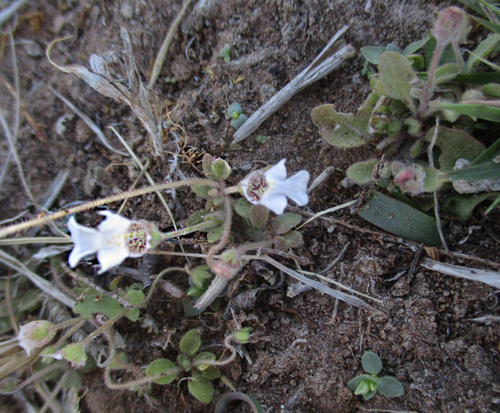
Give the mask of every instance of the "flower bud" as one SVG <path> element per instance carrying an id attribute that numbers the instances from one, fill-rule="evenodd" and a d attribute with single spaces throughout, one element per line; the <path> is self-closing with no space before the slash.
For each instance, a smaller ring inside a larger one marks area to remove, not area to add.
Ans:
<path id="1" fill-rule="evenodd" d="M 215 274 L 229 280 L 233 278 L 238 274 L 242 267 L 243 263 L 236 250 L 229 250 L 224 252 L 221 256 L 219 260 L 215 261 L 211 266 L 211 271 Z"/>
<path id="2" fill-rule="evenodd" d="M 403 192 L 412 194 L 413 195 L 418 195 L 424 192 L 425 184 L 425 172 L 423 168 L 418 166 L 405 166 L 398 162 L 393 162 L 391 166 L 392 169 L 395 174 L 395 182 L 400 188 Z"/>
<path id="3" fill-rule="evenodd" d="M 246 327 L 239 330 L 234 333 L 235 338 L 241 343 L 244 344 L 248 343 L 248 341 L 251 335 L 251 333 L 253 330 L 253 328 L 251 327 Z"/>
<path id="4" fill-rule="evenodd" d="M 19 336 L 18 334 L 19 345 L 26 350 L 29 357 L 31 350 L 44 346 L 52 340 L 57 331 L 52 323 L 45 320 L 37 320 L 24 325 L 20 327 Z"/>
<path id="5" fill-rule="evenodd" d="M 460 7 L 450 6 L 439 12 L 437 20 L 432 30 L 432 34 L 440 44 L 445 45 L 453 42 L 460 43 L 464 42 L 471 27 L 468 18 L 465 13 Z"/>

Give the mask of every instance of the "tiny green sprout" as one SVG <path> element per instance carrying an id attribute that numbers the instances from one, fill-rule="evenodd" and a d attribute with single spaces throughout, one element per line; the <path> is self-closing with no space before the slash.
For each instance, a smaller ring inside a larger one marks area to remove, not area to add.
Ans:
<path id="1" fill-rule="evenodd" d="M 261 143 L 263 144 L 267 142 L 268 137 L 266 136 L 261 135 L 257 135 L 255 139 L 257 141 L 255 142 Z"/>
<path id="2" fill-rule="evenodd" d="M 244 344 L 248 343 L 249 339 L 250 339 L 251 333 L 253 330 L 253 328 L 251 327 L 246 327 L 244 328 L 243 328 L 234 333 L 235 338 L 241 343 Z"/>
<path id="3" fill-rule="evenodd" d="M 230 105 L 229 106 L 227 110 L 228 115 L 233 119 L 238 119 L 242 111 L 242 108 L 240 104 L 236 102 L 235 102 Z"/>
<path id="4" fill-rule="evenodd" d="M 178 81 L 176 77 L 167 77 L 164 79 L 165 83 L 177 83 L 177 81 Z"/>
<path id="5" fill-rule="evenodd" d="M 230 54 L 231 47 L 227 42 L 221 50 L 220 49 L 219 56 L 222 57 L 223 57 L 225 62 L 228 63 L 231 61 Z"/>
<path id="6" fill-rule="evenodd" d="M 362 357 L 362 364 L 363 368 L 367 374 L 360 375 L 352 379 L 347 383 L 347 387 L 354 392 L 355 395 L 361 395 L 367 400 L 372 398 L 378 390 L 383 395 L 387 397 L 401 397 L 404 393 L 404 389 L 397 379 L 387 376 L 379 378 L 378 374 L 382 369 L 382 363 L 378 355 L 370 351 L 365 351 Z"/>
<path id="7" fill-rule="evenodd" d="M 248 119 L 246 115 L 242 114 L 240 114 L 238 118 L 239 119 L 232 119 L 230 123 L 231 126 L 236 130 L 238 130 L 247 120 Z"/>

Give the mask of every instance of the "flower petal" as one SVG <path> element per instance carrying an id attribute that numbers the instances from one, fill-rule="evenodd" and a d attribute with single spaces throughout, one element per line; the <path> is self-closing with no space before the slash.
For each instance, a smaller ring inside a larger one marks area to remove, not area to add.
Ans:
<path id="1" fill-rule="evenodd" d="M 71 237 L 75 245 L 69 257 L 69 264 L 73 269 L 83 257 L 96 253 L 101 246 L 101 235 L 97 230 L 83 226 L 78 224 L 73 216 L 71 216 L 68 222 L 68 228 L 71 233 Z"/>
<path id="2" fill-rule="evenodd" d="M 270 191 L 265 193 L 258 204 L 265 206 L 277 215 L 282 215 L 284 211 L 287 206 L 287 200 L 285 195 L 281 193 L 274 193 Z"/>
<path id="3" fill-rule="evenodd" d="M 101 267 L 98 273 L 99 275 L 112 268 L 119 265 L 129 256 L 129 252 L 127 247 L 125 246 L 120 247 L 116 246 L 111 246 L 113 247 L 101 248 L 97 253 L 97 257 Z"/>
<path id="4" fill-rule="evenodd" d="M 99 224 L 98 228 L 101 233 L 108 232 L 115 234 L 124 234 L 127 230 L 130 225 L 131 220 L 123 217 L 110 211 L 101 211 L 100 214 L 107 218 Z"/>
<path id="5" fill-rule="evenodd" d="M 301 170 L 291 177 L 286 180 L 287 186 L 289 189 L 285 194 L 299 206 L 303 206 L 307 204 L 309 200 L 307 192 L 307 187 L 310 177 L 309 171 Z"/>
<path id="6" fill-rule="evenodd" d="M 286 179 L 287 175 L 286 167 L 285 164 L 286 160 L 285 158 L 279 161 L 276 165 L 275 165 L 266 171 L 265 172 L 266 180 L 271 184 L 272 182 L 283 181 Z"/>

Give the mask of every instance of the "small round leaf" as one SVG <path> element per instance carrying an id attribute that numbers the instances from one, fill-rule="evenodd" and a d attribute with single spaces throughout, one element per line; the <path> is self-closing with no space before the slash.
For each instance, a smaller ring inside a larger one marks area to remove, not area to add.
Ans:
<path id="1" fill-rule="evenodd" d="M 194 378 L 188 382 L 188 388 L 190 393 L 199 400 L 204 403 L 210 403 L 213 398 L 213 385 L 209 380 L 202 378 L 199 376 L 196 378 Z"/>
<path id="2" fill-rule="evenodd" d="M 201 338 L 199 333 L 197 329 L 192 329 L 185 334 L 181 340 L 180 344 L 180 348 L 185 354 L 190 355 L 195 354 L 198 350 L 201 344 Z"/>
<path id="3" fill-rule="evenodd" d="M 164 373 L 178 366 L 170 360 L 166 359 L 157 359 L 148 365 L 145 372 L 147 376 L 156 376 Z M 167 384 L 171 382 L 175 379 L 176 375 L 175 373 L 153 380 L 155 383 L 162 384 Z"/>
<path id="4" fill-rule="evenodd" d="M 390 397 L 401 397 L 404 393 L 404 389 L 400 382 L 396 379 L 392 377 L 386 376 L 379 379 L 378 384 L 378 389 L 383 396 Z"/>
<path id="5" fill-rule="evenodd" d="M 382 369 L 382 363 L 378 355 L 373 352 L 369 351 L 365 351 L 362 357 L 362 365 L 364 370 L 368 373 L 373 375 L 377 375 Z"/>

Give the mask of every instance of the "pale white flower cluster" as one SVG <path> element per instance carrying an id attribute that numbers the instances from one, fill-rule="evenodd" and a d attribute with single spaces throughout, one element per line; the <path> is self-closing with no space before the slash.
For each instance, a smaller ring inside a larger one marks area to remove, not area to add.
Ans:
<path id="1" fill-rule="evenodd" d="M 286 159 L 282 159 L 279 163 L 264 171 L 260 170 L 253 172 L 246 178 L 240 182 L 240 186 L 246 199 L 251 203 L 265 206 L 276 214 L 281 216 L 287 206 L 287 196 L 299 206 L 305 206 L 308 202 L 307 186 L 310 178 L 309 172 L 302 170 L 298 172 L 288 179 L 285 165 Z"/>

